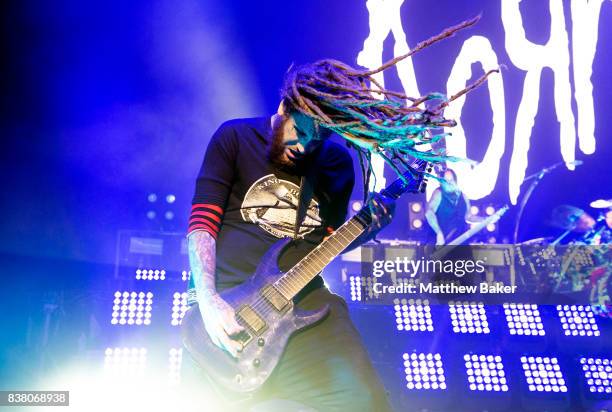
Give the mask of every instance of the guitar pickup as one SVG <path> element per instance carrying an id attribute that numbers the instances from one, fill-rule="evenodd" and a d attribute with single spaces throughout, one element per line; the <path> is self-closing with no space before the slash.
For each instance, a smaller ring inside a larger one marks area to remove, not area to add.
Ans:
<path id="1" fill-rule="evenodd" d="M 253 310 L 250 306 L 245 305 L 237 310 L 236 315 L 237 319 L 241 321 L 251 329 L 255 334 L 259 335 L 267 329 L 267 325 L 265 321 L 258 313 Z"/>
<path id="2" fill-rule="evenodd" d="M 282 313 L 287 310 L 290 306 L 291 302 L 282 295 L 276 288 L 271 285 L 268 285 L 261 289 L 260 293 L 268 303 L 270 303 L 278 312 Z"/>

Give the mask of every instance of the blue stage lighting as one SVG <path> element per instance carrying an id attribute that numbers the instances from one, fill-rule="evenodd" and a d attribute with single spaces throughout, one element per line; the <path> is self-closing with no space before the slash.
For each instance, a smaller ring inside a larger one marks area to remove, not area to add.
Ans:
<path id="1" fill-rule="evenodd" d="M 564 333 L 567 336 L 600 336 L 600 332 L 591 307 L 582 305 L 557 305 L 557 309 Z"/>
<path id="2" fill-rule="evenodd" d="M 171 348 L 169 351 L 168 364 L 169 372 L 168 370 L 169 375 L 168 376 L 170 384 L 176 384 L 180 383 L 181 368 L 182 362 L 182 356 L 183 348 Z"/>
<path id="3" fill-rule="evenodd" d="M 190 279 L 191 275 L 191 271 L 189 271 L 183 270 L 181 273 L 181 277 L 183 281 L 188 281 Z"/>
<path id="4" fill-rule="evenodd" d="M 587 381 L 589 392 L 600 394 L 612 394 L 612 360 L 608 359 L 590 358 L 581 358 L 580 361 L 584 375 Z"/>
<path id="5" fill-rule="evenodd" d="M 544 327 L 542 321 L 537 305 L 529 304 L 505 303 L 503 306 L 510 334 L 513 335 L 541 336 L 545 335 Z"/>
<path id="6" fill-rule="evenodd" d="M 433 331 L 433 322 L 431 314 L 431 309 L 428 300 L 414 299 L 396 299 L 393 300 L 396 320 L 396 326 L 398 331 Z"/>
<path id="7" fill-rule="evenodd" d="M 112 316 L 111 320 L 111 324 L 116 325 L 149 325 L 151 322 L 151 315 L 153 296 L 153 292 L 137 292 L 117 291 L 114 295 Z"/>
<path id="8" fill-rule="evenodd" d="M 126 347 L 121 348 L 117 347 L 113 348 L 105 348 L 104 367 L 104 373 L 113 377 L 126 377 L 143 376 L 147 360 L 147 349 L 142 347 L 140 348 L 134 347 L 130 348 Z"/>
<path id="9" fill-rule="evenodd" d="M 528 388 L 530 392 L 553 392 L 557 393 L 561 392 L 565 393 L 568 389 L 564 378 L 559 367 L 557 358 L 553 357 L 543 357 L 523 356 L 520 358 Z"/>
<path id="10" fill-rule="evenodd" d="M 469 387 L 471 391 L 508 392 L 508 387 L 505 373 L 500 356 L 488 355 L 465 354 L 464 358 Z"/>
<path id="11" fill-rule="evenodd" d="M 449 309 L 454 333 L 465 333 L 486 334 L 490 333 L 489 325 L 487 319 L 483 302 L 471 302 L 451 301 L 449 304 Z"/>
<path id="12" fill-rule="evenodd" d="M 361 301 L 361 288 L 362 286 L 361 281 L 361 277 L 359 276 L 351 276 L 349 277 L 350 289 L 351 301 Z"/>
<path id="13" fill-rule="evenodd" d="M 445 376 L 440 354 L 424 353 L 404 353 L 403 357 L 407 384 L 406 387 L 411 390 L 444 390 L 447 388 Z"/>
<path id="14" fill-rule="evenodd" d="M 166 280 L 166 271 L 162 269 L 163 270 L 155 269 L 156 270 L 150 269 L 137 269 L 135 277 L 137 280 Z"/>
<path id="15" fill-rule="evenodd" d="M 180 325 L 185 314 L 189 307 L 187 304 L 187 292 L 174 292 L 173 297 L 172 315 L 171 324 L 172 326 L 176 326 Z"/>

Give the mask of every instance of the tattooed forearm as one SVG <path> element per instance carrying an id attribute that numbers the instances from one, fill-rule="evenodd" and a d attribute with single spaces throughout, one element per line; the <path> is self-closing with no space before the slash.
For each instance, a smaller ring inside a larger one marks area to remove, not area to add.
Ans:
<path id="1" fill-rule="evenodd" d="M 189 259 L 191 268 L 191 274 L 195 286 L 197 299 L 200 301 L 206 296 L 216 292 L 215 281 L 215 265 L 216 243 L 214 238 L 207 231 L 196 231 L 189 235 L 188 242 Z"/>

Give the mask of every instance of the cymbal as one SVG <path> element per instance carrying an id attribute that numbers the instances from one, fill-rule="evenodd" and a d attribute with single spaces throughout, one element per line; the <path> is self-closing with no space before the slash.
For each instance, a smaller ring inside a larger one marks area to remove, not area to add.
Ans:
<path id="1" fill-rule="evenodd" d="M 541 245 L 550 243 L 553 239 L 552 237 L 539 237 L 541 238 L 536 238 L 527 240 L 519 243 L 521 245 Z"/>
<path id="2" fill-rule="evenodd" d="M 608 200 L 601 199 L 597 199 L 599 200 L 592 201 L 589 205 L 593 208 L 612 208 L 612 199 L 606 199 Z"/>
<path id="3" fill-rule="evenodd" d="M 565 230 L 573 230 L 576 228 L 578 220 L 585 213 L 582 209 L 569 205 L 559 205 L 552 210 L 551 216 L 547 223 L 551 226 L 559 228 Z"/>

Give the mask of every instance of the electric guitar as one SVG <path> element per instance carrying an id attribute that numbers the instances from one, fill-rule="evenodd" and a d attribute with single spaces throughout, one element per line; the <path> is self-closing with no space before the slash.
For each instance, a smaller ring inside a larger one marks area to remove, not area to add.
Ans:
<path id="1" fill-rule="evenodd" d="M 236 320 L 245 330 L 236 338 L 243 344 L 242 349 L 236 359 L 212 342 L 205 329 L 198 305 L 193 305 L 186 313 L 182 321 L 182 338 L 184 346 L 198 364 L 219 389 L 232 392 L 247 394 L 256 390 L 264 384 L 276 367 L 283 353 L 288 340 L 295 332 L 321 321 L 329 311 L 328 306 L 312 311 L 304 311 L 294 308 L 292 299 L 327 265 L 361 234 L 372 221 L 368 211 L 363 210 L 346 222 L 289 270 L 283 274 L 279 269 L 276 261 L 291 239 L 283 239 L 274 244 L 264 256 L 254 275 L 244 283 L 224 291 L 220 295 L 235 311 Z M 381 193 L 396 200 L 405 192 L 421 192 L 425 190 L 426 180 L 425 175 L 432 169 L 428 162 L 417 160 L 411 165 L 405 165 L 406 172 Z"/>
<path id="2" fill-rule="evenodd" d="M 492 223 L 495 223 L 500 220 L 502 216 L 506 213 L 509 208 L 507 205 L 500 209 L 492 215 L 480 222 L 479 222 L 460 235 L 454 238 L 431 255 L 431 259 L 440 259 L 448 254 L 458 246 L 461 245 L 469 239 L 481 231 L 487 226 Z"/>

